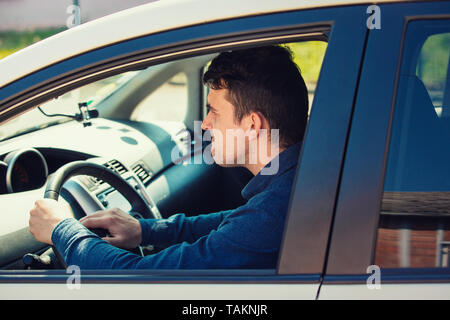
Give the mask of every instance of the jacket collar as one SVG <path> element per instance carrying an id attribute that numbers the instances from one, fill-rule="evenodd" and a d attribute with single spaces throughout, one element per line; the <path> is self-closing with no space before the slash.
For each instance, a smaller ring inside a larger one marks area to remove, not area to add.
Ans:
<path id="1" fill-rule="evenodd" d="M 289 170 L 296 167 L 298 160 L 302 142 L 299 142 L 289 147 L 283 151 L 263 168 L 268 168 L 272 165 L 278 161 L 278 171 L 271 175 L 262 175 L 263 169 L 255 176 L 252 178 L 244 188 L 241 193 L 244 199 L 248 200 L 252 197 L 261 192 L 272 182 Z"/>

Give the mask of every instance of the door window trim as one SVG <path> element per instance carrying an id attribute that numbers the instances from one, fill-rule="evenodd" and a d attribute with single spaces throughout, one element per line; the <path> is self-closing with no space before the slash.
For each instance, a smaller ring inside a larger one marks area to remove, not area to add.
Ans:
<path id="1" fill-rule="evenodd" d="M 450 12 L 450 2 L 438 3 L 388 4 L 380 6 L 384 17 L 384 27 L 387 31 L 384 35 L 377 30 L 371 30 L 357 99 L 346 155 L 331 238 L 331 244 L 323 283 L 352 283 L 352 281 L 365 282 L 370 274 L 366 273 L 367 268 L 374 263 L 375 248 L 383 190 L 390 136 L 396 99 L 406 33 L 409 22 L 420 20 L 435 20 L 450 19 L 450 14 L 443 14 L 444 9 Z M 442 268 L 422 268 L 420 269 L 382 269 L 382 278 L 393 283 L 422 281 L 431 282 L 432 278 L 448 281 L 449 271 Z M 385 56 L 373 59 L 375 55 L 379 56 L 379 52 L 374 49 L 381 44 L 389 46 L 393 44 L 389 60 Z M 381 71 L 375 64 L 381 60 L 390 62 Z M 382 72 L 384 78 L 376 76 Z M 358 226 L 358 230 L 351 227 Z M 366 144 L 369 139 L 371 144 Z M 397 50 L 394 44 L 398 44 Z"/>

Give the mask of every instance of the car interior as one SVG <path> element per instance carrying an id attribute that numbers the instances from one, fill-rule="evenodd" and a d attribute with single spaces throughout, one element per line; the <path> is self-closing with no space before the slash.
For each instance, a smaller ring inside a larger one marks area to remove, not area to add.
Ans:
<path id="1" fill-rule="evenodd" d="M 240 167 L 226 168 L 203 161 L 208 151 L 208 137 L 201 132 L 200 124 L 206 113 L 206 102 L 208 90 L 202 83 L 201 76 L 216 53 L 181 59 L 147 67 L 143 69 L 124 72 L 85 85 L 58 96 L 3 124 L 0 129 L 0 204 L 3 209 L 0 227 L 0 269 L 52 269 L 61 267 L 54 258 L 48 245 L 36 241 L 28 230 L 29 212 L 36 200 L 49 195 L 49 185 L 59 183 L 53 190 L 57 198 L 69 204 L 76 218 L 101 210 L 117 207 L 129 212 L 136 208 L 130 199 L 113 180 L 97 171 L 77 170 L 73 164 L 89 161 L 92 167 L 105 167 L 128 183 L 144 200 L 150 209 L 148 216 L 136 214 L 136 217 L 166 218 L 175 213 L 184 213 L 189 216 L 236 208 L 244 203 L 241 193 L 242 189 L 253 176 L 249 171 Z M 309 89 L 311 106 L 315 86 L 326 46 L 326 41 L 305 41 L 312 45 L 319 44 L 309 62 L 316 70 Z M 162 248 L 148 247 L 139 249 L 139 254 L 146 255 Z M 68 176 L 61 177 L 63 170 L 72 170 Z M 302 72 L 308 72 L 308 67 L 299 66 Z M 89 176 L 92 171 L 98 176 Z"/>

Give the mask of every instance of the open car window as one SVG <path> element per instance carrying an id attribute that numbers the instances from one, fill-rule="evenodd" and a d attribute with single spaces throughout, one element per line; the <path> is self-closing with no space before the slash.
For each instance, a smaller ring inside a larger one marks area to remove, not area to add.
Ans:
<path id="1" fill-rule="evenodd" d="M 31 139 L 41 152 L 51 174 L 71 159 L 75 160 L 95 157 L 106 158 L 104 164 L 122 174 L 121 168 L 136 175 L 131 181 L 142 183 L 151 197 L 150 201 L 165 219 L 181 211 L 188 216 L 233 209 L 245 203 L 240 192 L 252 176 L 244 170 L 220 168 L 216 165 L 207 164 L 175 165 L 171 163 L 174 146 L 181 148 L 183 157 L 193 151 L 192 122 L 202 120 L 200 116 L 206 102 L 202 97 L 205 87 L 202 83 L 202 71 L 215 54 L 179 60 L 149 67 L 138 71 L 129 71 L 94 82 L 68 92 L 39 106 L 40 110 L 34 109 L 15 118 L 3 126 L 4 137 L 16 136 L 15 140 L 6 139 L 5 142 Z M 310 109 L 326 48 L 326 42 L 314 40 L 284 44 L 292 53 L 294 60 L 307 84 Z M 106 209 L 118 207 L 126 211 L 131 208 L 126 200 L 101 180 L 86 177 L 77 182 L 85 191 L 82 201 L 73 195 L 73 186 L 61 197 L 78 211 L 83 211 L 87 198 L 91 197 Z M 98 109 L 99 115 L 90 120 L 92 124 L 84 127 L 72 119 L 61 115 L 73 115 L 80 112 L 79 103 L 88 103 L 89 110 Z M 25 177 L 21 188 L 17 187 L 14 192 L 0 195 L 0 202 L 4 196 L 12 202 L 12 196 L 23 190 L 29 190 L 30 197 L 37 196 L 43 191 L 43 180 L 32 190 L 25 188 Z M 46 131 L 54 140 L 67 134 L 63 142 L 58 142 L 48 149 Z M 28 176 L 31 169 L 24 164 L 21 175 Z M 21 264 L 8 261 L 7 268 L 16 268 Z M 148 247 L 143 250 L 143 254 L 152 254 L 155 248 Z M 186 189 L 199 190 L 191 195 L 181 191 Z M 212 185 L 220 185 L 220 190 L 211 193 Z M 137 144 L 139 153 L 130 152 Z M 82 140 L 91 135 L 90 141 Z M 101 143 L 101 147 L 96 147 L 95 143 Z M 121 143 L 114 142 L 117 137 Z M 2 219 L 9 219 L 10 214 Z"/>

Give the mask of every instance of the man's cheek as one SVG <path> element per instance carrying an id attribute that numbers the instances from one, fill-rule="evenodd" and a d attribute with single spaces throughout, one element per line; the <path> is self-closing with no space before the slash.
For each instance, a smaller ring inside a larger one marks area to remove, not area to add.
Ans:
<path id="1" fill-rule="evenodd" d="M 219 131 L 218 135 L 215 135 L 212 141 L 211 148 L 211 153 L 213 157 L 215 162 L 220 165 L 225 163 L 224 162 L 224 142 L 220 133 Z"/>

